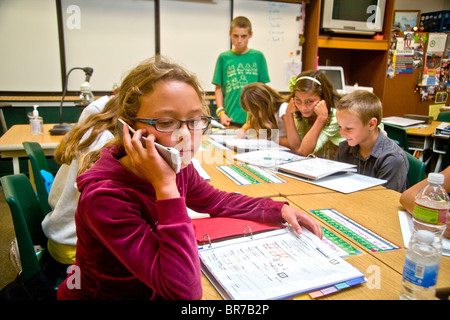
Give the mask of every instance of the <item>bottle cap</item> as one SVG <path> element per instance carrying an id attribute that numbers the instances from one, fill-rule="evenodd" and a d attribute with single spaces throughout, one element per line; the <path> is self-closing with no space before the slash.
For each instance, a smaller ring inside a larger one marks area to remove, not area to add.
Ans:
<path id="1" fill-rule="evenodd" d="M 443 184 L 445 178 L 443 174 L 437 173 L 429 173 L 427 181 L 430 183 L 435 184 Z"/>
<path id="2" fill-rule="evenodd" d="M 38 105 L 34 105 L 33 108 L 34 108 L 33 113 L 32 111 L 33 116 L 39 116 L 38 109 L 37 111 Z"/>
<path id="3" fill-rule="evenodd" d="M 424 243 L 429 244 L 433 243 L 434 239 L 434 235 L 431 231 L 425 230 L 418 230 L 416 234 L 416 240 Z"/>

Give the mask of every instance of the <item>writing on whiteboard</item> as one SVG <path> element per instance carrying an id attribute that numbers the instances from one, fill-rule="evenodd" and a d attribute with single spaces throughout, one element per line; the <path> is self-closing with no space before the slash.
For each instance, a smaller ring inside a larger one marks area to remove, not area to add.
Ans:
<path id="1" fill-rule="evenodd" d="M 285 33 L 282 26 L 283 24 L 283 14 L 282 9 L 286 9 L 289 7 L 285 4 L 281 4 L 270 2 L 268 2 L 268 29 L 269 39 L 274 42 L 285 42 Z"/>

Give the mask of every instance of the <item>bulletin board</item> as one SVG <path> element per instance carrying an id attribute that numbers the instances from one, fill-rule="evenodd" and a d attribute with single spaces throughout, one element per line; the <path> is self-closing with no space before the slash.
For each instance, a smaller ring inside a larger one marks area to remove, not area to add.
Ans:
<path id="1" fill-rule="evenodd" d="M 385 112 L 384 116 L 407 114 L 436 115 L 436 110 L 439 111 L 439 105 L 448 104 L 450 89 L 449 73 L 450 67 L 450 36 L 446 33 L 410 32 L 392 32 L 390 48 L 390 54 L 387 72 L 387 80 L 385 88 L 384 106 L 390 113 Z"/>

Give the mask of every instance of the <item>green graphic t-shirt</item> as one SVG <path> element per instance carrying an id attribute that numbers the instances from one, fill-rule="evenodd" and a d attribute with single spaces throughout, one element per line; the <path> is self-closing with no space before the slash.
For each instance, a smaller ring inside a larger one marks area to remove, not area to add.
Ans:
<path id="1" fill-rule="evenodd" d="M 222 86 L 224 97 L 224 105 L 225 113 L 231 118 L 233 122 L 245 124 L 247 117 L 247 113 L 240 107 L 240 96 L 242 87 L 250 83 L 258 82 L 267 83 L 270 81 L 266 60 L 262 52 L 251 48 L 247 53 L 239 55 L 230 50 L 222 53 L 218 57 L 212 82 L 213 84 Z"/>

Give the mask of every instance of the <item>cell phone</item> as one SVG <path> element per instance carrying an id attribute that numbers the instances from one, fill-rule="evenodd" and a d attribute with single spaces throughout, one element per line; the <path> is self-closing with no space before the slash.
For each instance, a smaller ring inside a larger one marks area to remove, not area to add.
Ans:
<path id="1" fill-rule="evenodd" d="M 156 142 L 154 142 L 155 147 L 158 152 L 163 158 L 171 167 L 177 174 L 181 168 L 181 163 L 182 163 L 180 154 L 178 150 L 174 148 L 164 146 Z M 119 118 L 118 121 L 118 129 L 120 137 L 123 139 L 123 127 L 125 124 L 128 125 L 130 131 L 133 136 L 136 132 L 134 128 L 133 128 L 123 120 Z M 146 137 L 141 136 L 141 142 L 145 149 L 146 147 Z"/>

